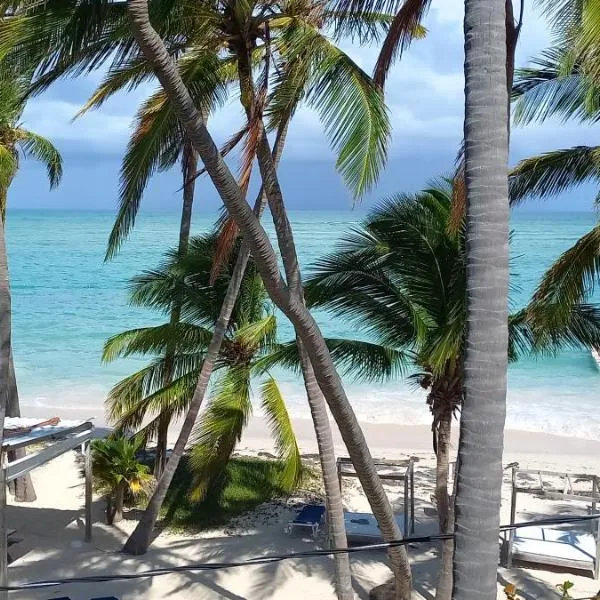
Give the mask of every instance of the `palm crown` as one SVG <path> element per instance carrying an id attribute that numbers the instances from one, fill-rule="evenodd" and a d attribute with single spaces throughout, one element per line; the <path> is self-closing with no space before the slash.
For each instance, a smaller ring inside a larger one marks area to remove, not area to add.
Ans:
<path id="1" fill-rule="evenodd" d="M 564 0 L 554 3 L 546 1 L 545 5 L 552 24 L 556 45 L 544 51 L 540 57 L 533 60 L 532 66 L 518 70 L 513 93 L 515 122 L 525 125 L 533 121 L 541 121 L 551 117 L 560 117 L 563 121 L 574 119 L 583 123 L 596 123 L 600 117 L 600 79 L 597 72 L 598 61 L 594 58 L 600 33 L 597 6 L 592 2 L 585 3 Z M 600 182 L 600 146 L 577 146 L 552 151 L 523 160 L 512 171 L 510 181 L 511 201 L 517 203 L 532 197 L 550 197 L 587 182 Z M 583 299 L 591 292 L 600 272 L 600 226 L 596 226 L 584 236 L 556 262 L 539 286 L 537 298 L 546 298 L 559 305 Z"/>
<path id="2" fill-rule="evenodd" d="M 183 1 L 155 0 L 149 4 L 153 21 L 178 65 L 182 77 L 196 105 L 207 114 L 223 103 L 228 85 L 239 81 L 240 70 L 249 69 L 257 74 L 257 84 L 268 96 L 267 116 L 270 128 L 276 128 L 292 116 L 299 102 L 304 101 L 319 112 L 332 145 L 338 156 L 338 169 L 355 194 L 360 196 L 374 183 L 385 159 L 390 133 L 389 120 L 380 91 L 371 79 L 334 41 L 349 33 L 366 43 L 378 38 L 389 26 L 392 17 L 384 13 L 337 10 L 332 2 L 317 2 L 313 0 L 260 1 L 206 0 L 188 8 Z M 0 24 L 0 36 L 5 38 L 4 48 L 19 60 L 37 66 L 32 92 L 44 89 L 60 76 L 94 69 L 110 61 L 109 73 L 82 111 L 99 106 L 117 90 L 131 88 L 153 77 L 152 69 L 138 52 L 128 28 L 124 2 L 52 0 L 41 9 L 23 7 L 23 15 Z M 115 252 L 133 225 L 143 191 L 152 172 L 170 168 L 176 162 L 183 144 L 183 132 L 163 90 L 158 90 L 142 105 L 136 117 L 136 125 L 122 165 L 120 212 L 111 237 L 108 256 Z M 233 138 L 240 142 L 246 130 Z"/>
<path id="3" fill-rule="evenodd" d="M 137 433 L 142 439 L 154 434 L 162 416 L 184 415 L 192 398 L 199 373 L 231 272 L 232 262 L 211 286 L 210 278 L 216 238 L 214 234 L 192 239 L 187 256 L 181 257 L 174 253 L 158 270 L 145 273 L 134 280 L 131 292 L 132 303 L 168 312 L 175 296 L 181 300 L 182 320 L 174 325 L 169 323 L 152 327 L 126 331 L 107 340 L 104 351 L 105 361 L 131 355 L 158 356 L 149 365 L 118 383 L 110 393 L 107 404 L 112 419 L 119 429 L 138 429 L 146 419 L 150 421 Z M 217 365 L 219 376 L 213 387 L 208 406 L 201 415 L 194 438 L 193 463 L 198 477 L 197 488 L 199 495 L 206 490 L 206 486 L 223 468 L 238 442 L 252 410 L 251 397 L 251 383 L 254 376 L 261 375 L 260 395 L 262 408 L 271 427 L 279 454 L 283 461 L 282 486 L 289 489 L 297 482 L 301 474 L 300 456 L 284 401 L 274 378 L 257 366 L 275 347 L 277 328 L 276 319 L 260 278 L 254 267 L 250 266 L 244 278 Z M 171 344 L 174 349 L 172 360 L 173 378 L 166 384 L 164 375 L 166 367 L 165 349 Z"/>
<path id="4" fill-rule="evenodd" d="M 0 62 L 0 210 L 3 220 L 5 215 L 7 194 L 9 186 L 17 172 L 19 163 L 19 153 L 28 158 L 32 158 L 43 163 L 46 167 L 51 188 L 57 185 L 62 175 L 62 160 L 58 151 L 49 140 L 24 128 L 20 121 L 25 105 L 25 95 L 30 79 L 25 75 L 20 74 L 6 62 Z"/>
<path id="5" fill-rule="evenodd" d="M 457 233 L 448 230 L 451 208 L 452 188 L 450 182 L 441 182 L 418 194 L 395 196 L 377 206 L 360 227 L 345 237 L 336 252 L 318 261 L 307 284 L 306 296 L 309 303 L 350 319 L 366 334 L 391 351 L 404 351 L 394 356 L 398 362 L 404 356 L 404 367 L 413 372 L 422 386 L 430 392 L 428 401 L 434 416 L 434 429 L 439 420 L 459 408 L 462 394 L 462 366 L 466 325 L 466 255 L 464 230 Z M 512 360 L 528 352 L 550 352 L 569 345 L 597 343 L 600 332 L 597 309 L 576 299 L 559 305 L 546 299 L 543 303 L 535 297 L 530 304 L 512 315 L 509 321 L 509 354 Z M 437 384 L 444 380 L 442 395 Z"/>

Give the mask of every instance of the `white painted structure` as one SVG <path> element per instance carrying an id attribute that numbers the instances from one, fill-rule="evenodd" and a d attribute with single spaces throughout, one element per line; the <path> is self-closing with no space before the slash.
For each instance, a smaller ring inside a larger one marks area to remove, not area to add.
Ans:
<path id="1" fill-rule="evenodd" d="M 92 480 L 90 446 L 94 427 L 91 421 L 61 421 L 55 425 L 36 426 L 40 423 L 39 419 L 13 418 L 6 417 L 4 423 L 5 435 L 0 452 L 1 465 L 0 476 L 0 585 L 4 587 L 8 584 L 8 560 L 7 539 L 8 529 L 6 519 L 6 494 L 7 484 L 55 458 L 79 446 L 85 458 L 85 542 L 91 541 L 92 531 Z M 34 452 L 12 462 L 8 462 L 8 451 L 25 448 L 33 445 L 40 446 Z M 0 592 L 0 599 L 7 599 L 7 592 Z"/>

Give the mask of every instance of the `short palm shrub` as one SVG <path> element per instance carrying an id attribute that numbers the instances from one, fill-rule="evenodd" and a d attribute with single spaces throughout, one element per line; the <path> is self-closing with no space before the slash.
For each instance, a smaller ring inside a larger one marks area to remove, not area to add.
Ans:
<path id="1" fill-rule="evenodd" d="M 111 436 L 104 439 L 93 441 L 91 449 L 92 455 L 94 486 L 97 492 L 103 494 L 106 499 L 106 521 L 110 525 L 122 520 L 124 503 L 127 494 L 138 496 L 145 493 L 152 478 L 149 467 L 141 463 L 137 457 L 139 445 L 135 440 L 121 436 Z"/>

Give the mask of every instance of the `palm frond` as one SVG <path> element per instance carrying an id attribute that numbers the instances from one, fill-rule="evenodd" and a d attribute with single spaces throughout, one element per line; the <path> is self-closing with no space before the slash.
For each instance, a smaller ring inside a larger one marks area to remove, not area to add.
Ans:
<path id="1" fill-rule="evenodd" d="M 310 73 L 309 86 L 304 96 L 308 105 L 319 113 L 332 146 L 338 155 L 336 166 L 348 186 L 356 197 L 362 196 L 375 182 L 386 159 L 391 130 L 388 115 L 381 92 L 370 77 L 346 54 L 330 42 L 316 29 L 309 27 L 295 27 L 289 31 L 281 50 L 286 61 L 295 68 L 293 84 L 286 84 L 279 93 L 278 106 L 290 107 L 297 101 L 304 78 Z M 310 57 L 310 71 L 306 71 L 306 48 L 311 48 Z"/>
<path id="2" fill-rule="evenodd" d="M 201 415 L 193 435 L 190 463 L 194 472 L 193 498 L 199 500 L 203 498 L 210 486 L 224 472 L 224 468 L 241 436 L 252 410 L 250 399 L 250 374 L 247 366 L 231 367 L 216 384 L 208 406 Z"/>
<path id="3" fill-rule="evenodd" d="M 534 295 L 534 300 L 543 305 L 554 305 L 558 307 L 565 307 L 566 312 L 571 307 L 583 301 L 592 294 L 600 273 L 600 225 L 598 225 L 582 237 L 555 262 L 545 274 Z"/>
<path id="4" fill-rule="evenodd" d="M 175 377 L 168 384 L 164 383 L 164 378 L 156 377 L 152 380 L 151 365 L 124 379 L 112 388 L 105 403 L 110 422 L 120 431 L 136 431 L 136 435 L 145 441 L 155 436 L 157 432 L 156 428 L 161 417 L 167 415 L 171 418 L 175 418 L 184 414 L 192 399 L 200 367 L 192 369 L 180 376 Z M 162 371 L 159 375 L 163 376 L 166 372 Z"/>
<path id="5" fill-rule="evenodd" d="M 333 33 L 333 40 L 349 38 L 353 41 L 363 44 L 379 43 L 386 36 L 395 15 L 381 12 L 365 12 L 359 13 L 348 11 L 343 12 L 334 10 L 326 10 L 324 16 L 329 27 Z"/>
<path id="6" fill-rule="evenodd" d="M 262 406 L 272 435 L 274 439 L 278 456 L 284 465 L 281 474 L 280 485 L 282 489 L 289 491 L 293 490 L 301 479 L 303 470 L 300 452 L 284 399 L 275 379 L 270 376 L 261 386 L 260 393 Z"/>
<path id="7" fill-rule="evenodd" d="M 163 90 L 159 90 L 143 103 L 136 115 L 134 131 L 128 144 L 121 168 L 119 211 L 109 238 L 106 258 L 110 259 L 116 254 L 134 225 L 144 191 L 152 174 L 170 169 L 179 158 L 183 145 L 183 131 L 176 115 Z M 195 51 L 192 59 L 188 56 L 185 62 L 184 80 L 196 105 L 200 107 L 208 114 L 224 101 L 225 88 L 220 73 L 221 60 L 215 54 Z"/>
<path id="8" fill-rule="evenodd" d="M 136 56 L 131 59 L 126 61 L 122 64 L 117 64 L 110 68 L 106 75 L 92 95 L 74 117 L 78 118 L 93 109 L 99 108 L 114 94 L 122 90 L 131 91 L 145 81 L 154 77 L 154 73 L 148 62 L 141 56 Z"/>
<path id="9" fill-rule="evenodd" d="M 394 18 L 381 48 L 375 68 L 374 77 L 376 84 L 383 88 L 388 73 L 395 59 L 399 58 L 415 38 L 423 36 L 422 22 L 429 9 L 432 0 L 406 0 Z"/>
<path id="10" fill-rule="evenodd" d="M 560 48 L 551 48 L 542 52 L 541 56 L 533 59 L 531 67 L 523 68 L 516 71 L 512 94 L 514 111 L 514 122 L 519 125 L 526 125 L 534 121 L 541 122 L 554 116 L 559 116 L 564 121 L 575 119 L 581 122 L 597 122 L 600 118 L 600 87 L 594 85 L 593 81 L 582 72 L 579 64 L 573 64 L 567 71 L 564 64 L 567 51 Z"/>
<path id="11" fill-rule="evenodd" d="M 111 362 L 117 359 L 134 355 L 153 355 L 165 352 L 168 347 L 176 352 L 183 351 L 189 353 L 204 352 L 208 346 L 212 337 L 212 332 L 201 326 L 184 322 L 174 324 L 169 323 L 152 327 L 133 329 L 114 335 L 107 340 L 104 346 L 102 358 L 103 362 Z"/>
<path id="12" fill-rule="evenodd" d="M 545 153 L 519 162 L 509 175 L 509 188 L 511 204 L 515 205 L 527 198 L 534 197 L 550 197 L 590 180 L 598 180 L 600 176 L 600 147 L 578 146 Z"/>
<path id="13" fill-rule="evenodd" d="M 43 137 L 30 131 L 20 128 L 17 132 L 19 139 L 20 146 L 24 154 L 37 160 L 43 164 L 46 168 L 51 188 L 56 186 L 60 181 L 63 172 L 62 167 L 62 158 L 59 152 L 56 148 L 50 141 Z"/>
<path id="14" fill-rule="evenodd" d="M 18 168 L 18 155 L 9 148 L 1 144 L 0 145 L 0 196 L 4 196 Z"/>
<path id="15" fill-rule="evenodd" d="M 243 344 L 249 346 L 258 346 L 271 344 L 274 342 L 277 330 L 277 320 L 274 314 L 270 314 L 261 319 L 252 321 L 238 328 L 235 333 L 234 339 Z"/>

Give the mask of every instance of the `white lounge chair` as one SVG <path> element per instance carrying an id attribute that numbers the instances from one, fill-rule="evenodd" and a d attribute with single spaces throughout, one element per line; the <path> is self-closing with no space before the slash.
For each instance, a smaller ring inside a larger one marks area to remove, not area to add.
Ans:
<path id="1" fill-rule="evenodd" d="M 383 541 L 382 534 L 378 526 L 377 521 L 372 513 L 346 512 L 344 516 L 345 525 L 348 543 L 357 544 L 364 544 L 377 543 Z M 403 537 L 405 534 L 404 530 L 405 526 L 405 517 L 403 513 L 398 513 L 395 518 Z"/>

